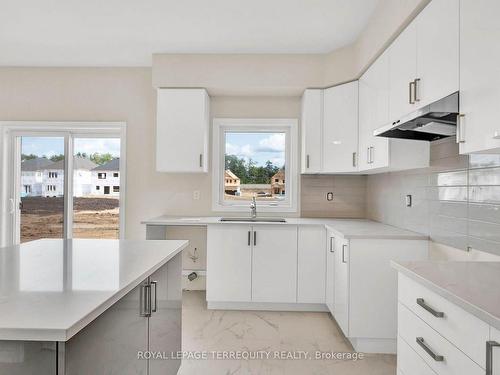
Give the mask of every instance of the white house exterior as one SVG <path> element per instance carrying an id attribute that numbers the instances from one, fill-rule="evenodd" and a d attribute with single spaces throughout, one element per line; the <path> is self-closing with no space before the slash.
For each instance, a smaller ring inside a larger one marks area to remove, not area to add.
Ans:
<path id="1" fill-rule="evenodd" d="M 39 158 L 25 161 L 21 165 L 21 192 L 22 196 L 36 196 L 53 197 L 62 196 L 64 191 L 64 160 L 53 162 L 44 158 Z M 77 197 L 87 196 L 91 194 L 92 188 L 92 174 L 91 170 L 95 168 L 96 164 L 85 158 L 75 156 L 73 161 L 74 165 L 73 187 L 73 195 Z"/>
<path id="2" fill-rule="evenodd" d="M 120 185 L 119 158 L 116 158 L 102 165 L 95 167 L 92 171 L 92 195 L 103 196 L 113 196 L 118 197 L 120 193 Z"/>

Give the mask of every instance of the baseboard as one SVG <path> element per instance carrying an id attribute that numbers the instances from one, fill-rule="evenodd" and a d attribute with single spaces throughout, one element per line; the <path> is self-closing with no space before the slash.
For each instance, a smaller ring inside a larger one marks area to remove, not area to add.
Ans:
<path id="1" fill-rule="evenodd" d="M 276 311 L 293 311 L 316 312 L 327 312 L 329 311 L 325 304 L 301 303 L 276 303 L 254 302 L 227 302 L 207 301 L 207 308 L 213 310 L 245 310 Z"/>
<path id="2" fill-rule="evenodd" d="M 396 354 L 397 350 L 397 339 L 385 339 L 363 338 L 348 338 L 352 345 L 354 349 L 358 352 L 368 353 L 389 354 Z"/>

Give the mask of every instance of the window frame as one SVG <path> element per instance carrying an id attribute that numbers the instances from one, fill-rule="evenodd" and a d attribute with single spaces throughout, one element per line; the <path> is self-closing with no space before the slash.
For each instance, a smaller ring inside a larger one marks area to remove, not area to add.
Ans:
<path id="1" fill-rule="evenodd" d="M 120 173 L 121 197 L 119 205 L 120 213 L 119 233 L 120 239 L 125 239 L 125 227 L 126 175 L 126 122 L 81 122 L 67 121 L 63 122 L 53 121 L 0 121 L 0 144 L 4 150 L 0 149 L 0 177 L 5 177 L 0 180 L 0 212 L 6 213 L 0 217 L 0 246 L 7 246 L 19 243 L 19 215 L 15 215 L 13 207 L 14 197 L 18 196 L 18 192 L 12 190 L 11 181 L 17 180 L 17 166 L 20 162 L 16 156 L 20 143 L 12 141 L 20 136 L 45 136 L 64 137 L 64 147 L 65 155 L 73 155 L 73 139 L 78 138 L 120 138 Z M 73 178 L 65 179 L 64 184 L 65 193 L 63 238 L 72 239 L 72 233 L 73 213 Z M 72 169 L 72 158 L 66 158 L 64 165 L 65 176 L 69 175 L 68 170 Z M 21 187 L 13 187 L 18 190 Z"/>
<path id="2" fill-rule="evenodd" d="M 212 159 L 212 207 L 213 211 L 227 212 L 247 212 L 249 209 L 249 202 L 240 201 L 230 202 L 224 200 L 225 145 L 225 132 L 261 132 L 276 133 L 280 132 L 286 134 L 285 163 L 285 171 L 286 179 L 285 190 L 289 193 L 284 201 L 270 202 L 257 201 L 258 212 L 298 212 L 298 191 L 299 187 L 298 180 L 298 120 L 291 118 L 261 119 L 240 118 L 213 118 Z"/>

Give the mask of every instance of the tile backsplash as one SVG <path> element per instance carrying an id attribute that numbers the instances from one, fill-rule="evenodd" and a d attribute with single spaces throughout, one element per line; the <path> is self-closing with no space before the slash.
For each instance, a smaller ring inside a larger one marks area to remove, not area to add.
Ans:
<path id="1" fill-rule="evenodd" d="M 465 250 L 471 248 L 500 255 L 500 155 L 476 155 L 464 156 L 458 154 L 458 147 L 453 139 L 435 142 L 431 146 L 431 162 L 429 168 L 392 173 L 372 175 L 367 177 L 366 186 L 367 195 L 366 202 L 367 217 L 371 219 L 429 235 L 434 241 Z M 405 199 L 406 195 L 412 195 L 412 207 L 406 207 Z"/>
<path id="2" fill-rule="evenodd" d="M 366 214 L 366 176 L 330 175 L 301 175 L 301 217 L 326 217 L 349 218 L 365 218 Z M 330 201 L 326 199 L 329 192 L 333 193 L 333 199 Z"/>

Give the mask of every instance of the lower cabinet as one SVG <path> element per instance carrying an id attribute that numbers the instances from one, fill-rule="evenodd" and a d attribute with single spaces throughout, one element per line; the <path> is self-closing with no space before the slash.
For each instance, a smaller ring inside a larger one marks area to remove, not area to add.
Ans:
<path id="1" fill-rule="evenodd" d="M 207 235 L 207 299 L 210 308 L 238 308 L 235 303 L 259 303 L 262 309 L 263 303 L 270 304 L 309 304 L 309 308 L 323 310 L 325 301 L 325 279 L 326 269 L 325 262 L 326 232 L 324 226 L 270 225 L 266 224 L 256 225 L 234 224 L 214 224 L 208 226 Z M 224 303 L 233 303 L 231 306 Z M 246 304 L 241 306 L 250 307 Z"/>
<path id="2" fill-rule="evenodd" d="M 338 324 L 346 336 L 349 337 L 349 257 L 349 241 L 341 237 L 336 237 L 335 240 L 334 270 L 334 310 L 333 314 Z"/>

